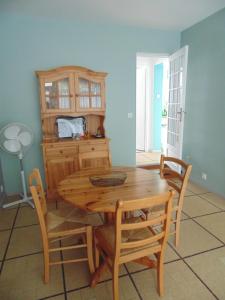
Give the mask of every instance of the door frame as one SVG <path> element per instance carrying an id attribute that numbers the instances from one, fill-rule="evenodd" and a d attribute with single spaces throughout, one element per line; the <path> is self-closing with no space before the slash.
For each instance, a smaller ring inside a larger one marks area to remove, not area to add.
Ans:
<path id="1" fill-rule="evenodd" d="M 146 91 L 145 96 L 146 94 L 145 109 L 146 110 L 145 117 L 145 147 L 144 151 L 146 152 L 154 150 L 153 149 L 152 136 L 153 135 L 152 124 L 150 124 L 149 120 L 151 119 L 152 111 L 152 101 L 154 92 L 153 87 L 154 89 L 154 65 L 160 62 L 161 59 L 165 59 L 170 57 L 170 54 L 166 53 L 146 53 L 138 52 L 137 54 L 136 52 L 136 71 L 138 64 L 138 59 L 145 59 L 147 65 L 147 60 L 149 59 L 146 77 L 146 81 L 150 82 L 149 83 L 148 87 L 150 87 L 149 91 Z M 151 61 L 154 57 L 155 61 L 153 64 Z M 135 149 L 137 150 L 137 142 L 135 145 Z M 137 106 L 137 96 L 136 98 L 136 108 Z M 147 84 L 145 84 L 146 88 L 147 90 Z M 137 131 L 136 133 L 136 139 L 137 137 Z M 136 76 L 137 75 L 137 71 L 136 72 Z"/>

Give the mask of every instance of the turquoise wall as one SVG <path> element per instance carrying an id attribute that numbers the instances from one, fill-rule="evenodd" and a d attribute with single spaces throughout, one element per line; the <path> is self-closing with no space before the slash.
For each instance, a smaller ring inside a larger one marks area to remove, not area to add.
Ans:
<path id="1" fill-rule="evenodd" d="M 162 111 L 162 107 L 163 79 L 163 65 L 162 63 L 160 64 L 156 64 L 154 67 L 154 74 L 153 101 L 153 112 L 152 116 L 153 120 L 153 150 L 156 151 L 161 151 L 161 125 Z"/>
<path id="2" fill-rule="evenodd" d="M 107 134 L 112 140 L 111 145 L 113 164 L 135 165 L 135 120 L 136 52 L 171 53 L 180 47 L 180 34 L 177 32 L 150 30 L 139 28 L 112 26 L 99 26 L 92 24 L 84 24 L 58 19 L 49 19 L 12 14 L 0 13 L 0 38 L 1 42 L 0 53 L 0 80 L 1 84 L 0 91 L 0 127 L 9 122 L 23 122 L 33 129 L 35 136 L 35 142 L 25 159 L 25 167 L 27 174 L 33 167 L 38 166 L 43 170 L 40 144 L 41 138 L 38 84 L 34 71 L 65 65 L 78 65 L 85 66 L 94 70 L 105 71 L 109 73 L 106 84 L 107 94 L 107 115 L 106 124 Z M 8 193 L 14 193 L 20 191 L 20 185 L 18 173 L 19 168 L 17 160 L 8 155 L 1 152 L 4 176 Z M 134 118 L 129 120 L 126 113 L 133 112 Z"/>
<path id="3" fill-rule="evenodd" d="M 210 190 L 225 196 L 225 105 L 225 10 L 222 10 L 194 26 L 181 33 L 181 45 L 189 45 L 189 56 L 187 82 L 186 109 L 187 113 L 185 118 L 184 139 L 184 146 L 183 157 L 190 160 L 193 165 L 192 179 L 201 184 L 207 186 Z M 201 178 L 201 172 L 207 173 L 207 181 L 203 181 Z"/>

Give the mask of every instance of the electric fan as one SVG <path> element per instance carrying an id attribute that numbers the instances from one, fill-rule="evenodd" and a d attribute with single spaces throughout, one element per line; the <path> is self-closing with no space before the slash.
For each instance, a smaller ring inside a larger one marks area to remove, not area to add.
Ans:
<path id="1" fill-rule="evenodd" d="M 22 199 L 3 205 L 4 208 L 18 204 L 23 203 L 27 203 L 34 208 L 33 202 L 31 201 L 32 197 L 28 197 L 24 170 L 23 165 L 23 159 L 25 154 L 28 150 L 32 144 L 33 140 L 33 134 L 31 130 L 23 124 L 17 123 L 10 123 L 1 129 L 0 134 L 0 147 L 6 152 L 13 155 L 16 155 L 19 160 L 20 164 L 20 170 L 22 186 L 23 191 L 22 195 Z"/>

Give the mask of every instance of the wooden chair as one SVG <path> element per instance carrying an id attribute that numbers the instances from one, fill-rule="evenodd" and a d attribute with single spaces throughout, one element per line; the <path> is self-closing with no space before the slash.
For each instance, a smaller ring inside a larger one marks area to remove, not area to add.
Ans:
<path id="1" fill-rule="evenodd" d="M 145 257 L 152 254 L 155 254 L 157 261 L 157 268 L 158 292 L 161 297 L 163 294 L 163 262 L 169 231 L 171 218 L 173 190 L 162 195 L 144 199 L 124 201 L 118 201 L 116 211 L 116 223 L 114 224 L 101 226 L 96 229 L 95 234 L 96 268 L 97 266 L 98 268 L 92 281 L 92 286 L 94 286 L 103 267 L 107 265 L 113 274 L 113 300 L 119 300 L 119 294 L 118 280 L 119 272 L 119 265 Z M 141 217 L 131 217 L 133 218 L 122 220 L 123 213 L 139 210 L 146 208 L 152 208 L 159 205 L 164 205 L 164 214 L 156 217 L 154 215 L 151 219 L 147 220 Z M 161 232 L 157 232 L 151 227 L 160 222 L 163 222 L 163 227 Z M 101 253 L 104 258 L 104 263 L 99 268 L 99 253 Z"/>
<path id="2" fill-rule="evenodd" d="M 97 151 L 89 152 L 79 153 L 79 166 L 80 170 L 82 169 L 86 169 L 102 167 L 111 167 L 112 163 L 111 162 L 111 156 L 110 151 L 106 150 L 101 150 L 103 151 Z"/>
<path id="3" fill-rule="evenodd" d="M 166 179 L 169 186 L 175 190 L 178 194 L 178 198 L 175 202 L 173 206 L 172 223 L 175 227 L 175 230 L 172 229 L 170 233 L 171 235 L 175 235 L 175 246 L 177 247 L 179 243 L 180 229 L 180 224 L 181 216 L 183 205 L 184 197 L 188 182 L 192 168 L 192 165 L 188 164 L 181 160 L 173 157 L 167 157 L 161 154 L 160 165 L 160 176 Z M 150 211 L 145 212 L 148 217 L 152 213 L 156 213 L 160 214 L 161 208 L 157 207 Z M 181 171 L 176 171 L 173 165 L 179 170 Z"/>
<path id="4" fill-rule="evenodd" d="M 95 269 L 94 265 L 92 247 L 92 226 L 88 225 L 85 225 L 85 218 L 82 218 L 82 215 L 78 216 L 72 211 L 68 212 L 68 210 L 60 209 L 53 211 L 48 212 L 46 203 L 45 194 L 43 188 L 40 174 L 38 169 L 34 169 L 29 177 L 29 181 L 30 189 L 37 212 L 41 230 L 44 254 L 44 282 L 49 283 L 50 266 L 58 264 L 88 261 L 90 272 L 93 273 Z M 53 261 L 50 261 L 50 254 L 54 252 L 61 251 L 70 250 L 75 249 L 87 248 L 87 257 L 77 259 Z M 71 237 L 77 236 L 81 235 L 83 243 L 76 245 L 62 246 L 61 241 Z M 54 247 L 51 246 L 53 242 L 58 242 L 60 246 Z"/>

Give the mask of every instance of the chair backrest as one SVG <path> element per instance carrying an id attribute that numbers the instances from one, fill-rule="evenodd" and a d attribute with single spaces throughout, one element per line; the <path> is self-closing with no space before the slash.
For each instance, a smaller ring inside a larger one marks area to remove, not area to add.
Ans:
<path id="1" fill-rule="evenodd" d="M 147 198 L 135 200 L 121 201 L 117 201 L 116 218 L 116 222 L 115 259 L 122 263 L 149 255 L 149 249 L 150 247 L 153 253 L 164 251 L 169 233 L 172 208 L 172 199 L 175 192 L 171 190 L 164 194 Z M 146 209 L 151 209 L 160 205 L 163 205 L 165 211 L 159 216 L 153 215 L 151 218 L 147 220 L 141 217 L 139 218 L 131 218 L 123 222 L 123 213 Z M 159 233 L 151 228 L 161 223 L 163 224 L 162 228 Z M 143 230 L 148 233 L 150 229 L 154 235 L 140 236 Z M 128 250 L 126 254 L 122 253 L 124 249 Z"/>
<path id="2" fill-rule="evenodd" d="M 38 196 L 42 212 L 44 216 L 47 212 L 47 209 L 45 193 L 43 187 L 41 176 L 38 168 L 34 168 L 30 174 L 29 177 L 29 186 L 35 186 Z M 36 202 L 35 205 L 36 207 Z"/>
<path id="3" fill-rule="evenodd" d="M 182 208 L 185 193 L 188 182 L 192 168 L 192 165 L 186 163 L 182 160 L 172 157 L 167 157 L 163 155 L 161 155 L 160 166 L 160 176 L 166 179 L 169 186 L 170 186 L 175 190 L 177 191 L 179 195 L 179 199 L 178 206 Z M 172 163 L 179 167 L 181 171 L 180 173 L 169 166 L 165 163 Z"/>
<path id="4" fill-rule="evenodd" d="M 111 155 L 109 150 L 100 150 L 102 151 L 97 151 L 89 152 L 79 153 L 79 166 L 80 170 L 83 169 L 88 169 L 102 167 L 111 167 Z"/>
<path id="5" fill-rule="evenodd" d="M 36 209 L 40 225 L 42 237 L 43 245 L 44 249 L 46 250 L 48 246 L 48 240 L 46 224 L 45 219 L 45 215 L 44 215 L 41 203 L 41 197 L 39 192 L 37 186 L 30 186 L 30 189 L 31 193 Z"/>

